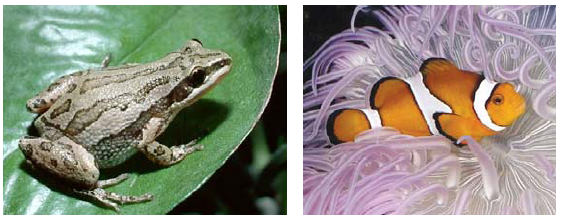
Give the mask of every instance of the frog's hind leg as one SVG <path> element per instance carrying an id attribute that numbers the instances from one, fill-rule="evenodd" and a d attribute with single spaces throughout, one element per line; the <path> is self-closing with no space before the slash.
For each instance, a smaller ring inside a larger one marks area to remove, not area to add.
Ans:
<path id="1" fill-rule="evenodd" d="M 119 212 L 120 210 L 119 204 L 131 204 L 138 203 L 147 202 L 152 200 L 154 196 L 148 193 L 140 196 L 128 196 L 122 195 L 112 192 L 105 191 L 104 188 L 118 184 L 126 179 L 130 176 L 127 174 L 122 174 L 117 177 L 111 179 L 98 181 L 96 184 L 96 188 L 92 190 L 88 190 L 76 189 L 74 191 L 80 194 L 94 199 L 99 202 L 105 206 L 113 208 L 115 211 Z"/>
<path id="2" fill-rule="evenodd" d="M 29 111 L 35 113 L 42 113 L 48 110 L 51 105 L 59 98 L 64 94 L 73 92 L 76 88 L 78 79 L 85 74 L 89 73 L 89 69 L 85 71 L 81 71 L 75 72 L 69 75 L 62 76 L 54 82 L 46 89 L 42 91 L 32 98 L 27 101 L 26 106 Z"/>
<path id="3" fill-rule="evenodd" d="M 19 147 L 26 158 L 27 162 L 35 168 L 51 173 L 79 187 L 88 188 L 95 186 L 99 176 L 99 171 L 95 163 L 95 158 L 84 148 L 66 137 L 63 137 L 53 141 L 47 139 L 27 136 L 23 138 L 19 141 Z"/>
<path id="4" fill-rule="evenodd" d="M 102 188 L 108 187 L 119 183 L 128 178 L 128 174 L 124 174 L 112 179 L 99 181 L 99 171 L 95 163 L 94 157 L 85 148 L 66 137 L 63 137 L 55 141 L 51 141 L 47 139 L 35 137 L 23 137 L 19 143 L 19 147 L 25 156 L 29 164 L 36 168 L 46 171 L 55 175 L 62 179 L 74 184 L 74 186 L 81 189 L 74 189 L 74 191 L 80 194 L 92 197 L 106 206 L 112 207 L 116 210 L 120 210 L 118 206 L 115 202 L 122 204 L 135 203 L 149 201 L 154 197 L 150 194 L 146 194 L 141 196 L 125 196 L 103 190 Z"/>

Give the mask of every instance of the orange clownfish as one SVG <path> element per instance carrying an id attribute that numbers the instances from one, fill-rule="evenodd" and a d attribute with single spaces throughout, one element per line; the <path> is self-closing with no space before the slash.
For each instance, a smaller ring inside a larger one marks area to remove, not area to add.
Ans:
<path id="1" fill-rule="evenodd" d="M 381 79 L 372 87 L 369 99 L 371 109 L 339 109 L 330 114 L 326 126 L 327 134 L 332 144 L 354 141 L 355 136 L 363 131 L 373 128 L 385 126 L 394 128 L 407 135 L 418 136 L 443 135 L 455 143 L 460 136 L 469 135 L 478 141 L 483 137 L 493 135 L 510 125 L 521 115 L 525 112 L 525 99 L 515 91 L 514 85 L 507 83 L 497 83 L 484 78 L 484 76 L 473 72 L 458 69 L 454 64 L 444 58 L 431 58 L 424 61 L 420 68 L 420 73 L 408 78 L 386 77 Z"/>

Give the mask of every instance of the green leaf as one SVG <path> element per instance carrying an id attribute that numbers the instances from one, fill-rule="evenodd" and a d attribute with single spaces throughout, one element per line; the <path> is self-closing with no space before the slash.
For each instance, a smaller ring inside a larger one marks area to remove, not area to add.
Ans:
<path id="1" fill-rule="evenodd" d="M 125 195 L 155 194 L 154 202 L 122 206 L 121 214 L 164 214 L 187 197 L 203 184 L 227 159 L 252 129 L 262 113 L 269 98 L 278 62 L 279 44 L 279 14 L 276 6 L 64 6 L 4 6 L 4 60 L 4 91 L 3 202 L 4 214 L 115 214 L 115 212 L 76 196 L 62 182 L 26 167 L 22 153 L 17 148 L 18 139 L 25 135 L 33 135 L 32 122 L 36 116 L 25 111 L 25 102 L 60 76 L 80 70 L 99 66 L 105 54 L 112 53 L 111 67 L 126 63 L 144 63 L 153 61 L 179 48 L 189 39 L 196 38 L 203 42 L 204 47 L 223 50 L 233 57 L 233 70 L 224 80 L 201 100 L 182 111 L 162 136 L 158 140 L 168 145 L 188 142 L 198 136 L 205 149 L 187 157 L 184 161 L 168 168 L 161 168 L 152 164 L 142 155 L 138 154 L 121 166 L 107 170 L 102 170 L 102 179 L 110 178 L 124 172 L 132 173 L 131 178 L 107 190 Z"/>

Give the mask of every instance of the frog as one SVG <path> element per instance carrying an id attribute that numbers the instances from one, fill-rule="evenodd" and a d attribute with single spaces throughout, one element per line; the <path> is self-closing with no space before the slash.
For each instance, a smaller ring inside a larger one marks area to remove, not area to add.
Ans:
<path id="1" fill-rule="evenodd" d="M 197 144 L 197 140 L 175 146 L 167 146 L 155 141 L 180 111 L 194 103 L 218 84 L 231 70 L 232 58 L 223 51 L 204 48 L 200 40 L 192 39 L 178 50 L 169 53 L 159 60 L 145 64 L 129 63 L 114 67 L 109 67 L 110 55 L 106 56 L 100 67 L 75 72 L 59 78 L 26 102 L 27 110 L 38 115 L 33 124 L 40 136 L 25 136 L 20 139 L 18 145 L 27 163 L 34 169 L 44 171 L 62 180 L 63 185 L 76 193 L 115 210 L 120 211 L 120 205 L 153 201 L 154 196 L 149 193 L 138 196 L 129 196 L 106 191 L 105 188 L 118 184 L 127 179 L 131 174 L 124 173 L 110 179 L 100 180 L 100 170 L 114 167 L 130 159 L 135 153 L 140 152 L 150 161 L 162 167 L 169 167 L 182 161 L 186 156 L 203 149 L 203 145 Z"/>

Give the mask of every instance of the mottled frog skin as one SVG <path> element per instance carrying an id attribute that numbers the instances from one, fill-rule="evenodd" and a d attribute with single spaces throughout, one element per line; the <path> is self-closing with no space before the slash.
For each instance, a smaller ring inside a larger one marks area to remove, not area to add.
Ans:
<path id="1" fill-rule="evenodd" d="M 185 156 L 203 147 L 194 143 L 170 147 L 160 144 L 155 140 L 167 127 L 179 111 L 195 102 L 218 83 L 230 70 L 232 61 L 230 57 L 222 51 L 205 49 L 199 41 L 194 39 L 179 50 L 168 54 L 160 60 L 145 64 L 127 64 L 116 67 L 107 67 L 108 59 L 104 61 L 101 69 L 91 69 L 77 72 L 60 78 L 39 94 L 28 101 L 27 106 L 29 111 L 41 114 L 34 123 L 41 137 L 25 137 L 20 140 L 19 146 L 30 164 L 66 180 L 74 186 L 77 192 L 94 198 L 103 204 L 119 210 L 119 206 L 115 203 L 132 203 L 152 200 L 152 195 L 148 194 L 136 197 L 120 195 L 104 191 L 103 187 L 116 184 L 127 178 L 127 173 L 110 180 L 99 181 L 99 168 L 108 168 L 121 164 L 138 151 L 146 155 L 149 160 L 163 166 L 168 166 L 181 161 Z"/>

